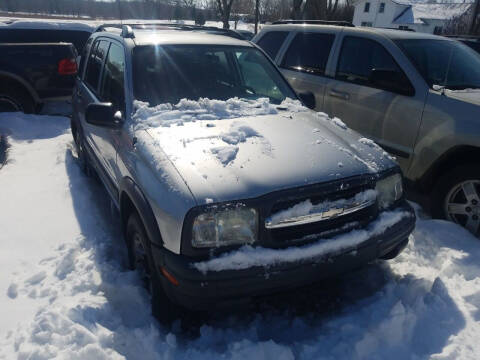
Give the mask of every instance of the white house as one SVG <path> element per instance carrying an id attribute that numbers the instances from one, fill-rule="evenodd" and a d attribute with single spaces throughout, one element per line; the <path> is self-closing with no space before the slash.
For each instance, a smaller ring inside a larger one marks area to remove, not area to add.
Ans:
<path id="1" fill-rule="evenodd" d="M 418 32 L 438 34 L 442 33 L 447 22 L 453 18 L 464 15 L 473 9 L 473 3 L 438 3 L 422 0 L 358 0 L 355 4 L 355 8 L 353 22 L 354 26 L 366 26 L 384 28 L 411 29 Z"/>

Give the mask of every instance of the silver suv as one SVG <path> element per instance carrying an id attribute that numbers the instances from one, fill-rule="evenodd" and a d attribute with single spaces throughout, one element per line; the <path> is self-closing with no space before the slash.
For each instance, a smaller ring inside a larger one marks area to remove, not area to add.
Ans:
<path id="1" fill-rule="evenodd" d="M 84 169 L 94 169 L 104 184 L 121 216 L 131 267 L 140 270 L 151 291 L 154 313 L 159 316 L 171 316 L 178 305 L 192 309 L 210 309 L 215 305 L 249 300 L 261 295 L 305 285 L 352 269 L 377 258 L 393 258 L 404 248 L 415 223 L 415 216 L 403 196 L 401 171 L 383 150 L 350 130 L 338 119 L 332 119 L 305 108 L 272 62 L 251 43 L 230 37 L 229 33 L 198 28 L 161 25 L 129 27 L 125 25 L 118 29 L 103 26 L 87 41 L 73 100 L 72 131 Z"/>
<path id="2" fill-rule="evenodd" d="M 480 56 L 462 43 L 442 37 L 405 31 L 338 26 L 299 24 L 283 24 L 265 27 L 253 40 L 274 60 L 294 89 L 300 93 L 314 93 L 310 106 L 331 116 L 338 116 L 351 128 L 372 139 L 390 153 L 396 156 L 408 182 L 413 188 L 430 197 L 431 209 L 434 215 L 452 220 L 466 227 L 473 233 L 478 234 L 480 222 Z"/>

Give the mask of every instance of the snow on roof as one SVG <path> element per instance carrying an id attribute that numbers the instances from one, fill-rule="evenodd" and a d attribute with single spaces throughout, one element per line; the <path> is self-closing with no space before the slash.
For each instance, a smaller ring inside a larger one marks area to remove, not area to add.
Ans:
<path id="1" fill-rule="evenodd" d="M 427 19 L 447 20 L 463 14 L 471 7 L 472 3 L 417 3 L 412 5 L 399 15 L 393 22 L 397 24 L 422 24 Z"/>
<path id="2" fill-rule="evenodd" d="M 0 24 L 4 25 L 5 27 L 19 29 L 33 29 L 56 30 L 71 30 L 91 32 L 96 28 L 94 26 L 85 22 L 66 21 L 60 20 L 48 20 L 44 19 L 36 20 L 20 20 L 10 19 L 6 21 L 0 21 Z"/>

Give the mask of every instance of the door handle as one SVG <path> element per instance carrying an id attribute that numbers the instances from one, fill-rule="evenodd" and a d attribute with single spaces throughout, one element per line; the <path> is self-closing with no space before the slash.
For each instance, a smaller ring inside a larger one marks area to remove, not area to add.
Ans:
<path id="1" fill-rule="evenodd" d="M 329 95 L 333 97 L 339 98 L 345 100 L 349 100 L 350 96 L 348 93 L 335 90 L 333 90 L 333 89 L 329 91 Z"/>
<path id="2" fill-rule="evenodd" d="M 77 98 L 82 99 L 83 96 L 82 95 L 81 90 L 80 92 L 77 88 L 76 94 Z"/>

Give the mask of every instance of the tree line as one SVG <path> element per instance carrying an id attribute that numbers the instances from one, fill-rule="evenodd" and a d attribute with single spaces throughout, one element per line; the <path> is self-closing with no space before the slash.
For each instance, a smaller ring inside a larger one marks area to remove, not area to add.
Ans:
<path id="1" fill-rule="evenodd" d="M 1 0 L 0 5 L 0 11 L 13 13 L 18 12 L 60 16 L 112 19 L 157 19 L 180 20 L 194 20 L 201 25 L 207 20 L 222 21 L 224 27 L 229 27 L 229 21 L 241 20 L 254 23 L 256 13 L 259 21 L 265 22 L 283 19 L 301 19 L 352 20 L 354 9 L 349 0 L 206 0 L 119 0 L 107 1 L 85 0 Z"/>

